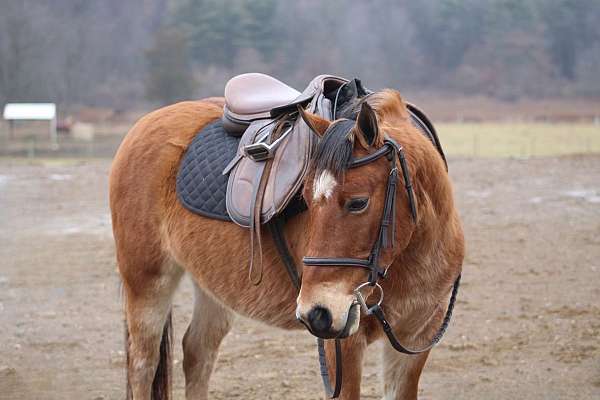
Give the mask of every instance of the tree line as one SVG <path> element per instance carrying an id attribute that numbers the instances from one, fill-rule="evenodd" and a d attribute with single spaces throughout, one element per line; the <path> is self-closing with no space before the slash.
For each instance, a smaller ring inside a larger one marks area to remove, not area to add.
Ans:
<path id="1" fill-rule="evenodd" d="M 310 78 L 321 73 L 331 73 L 349 77 L 361 77 L 370 88 L 390 86 L 405 90 L 491 96 L 507 100 L 523 97 L 600 96 L 600 23 L 600 3 L 596 0 L 339 0 L 318 1 L 266 0 L 105 0 L 98 2 L 83 0 L 4 0 L 0 17 L 0 101 L 54 101 L 65 104 L 105 105 L 126 108 L 149 101 L 164 104 L 182 99 L 221 94 L 226 79 L 239 72 L 259 71 L 275 75 L 301 89 Z"/>

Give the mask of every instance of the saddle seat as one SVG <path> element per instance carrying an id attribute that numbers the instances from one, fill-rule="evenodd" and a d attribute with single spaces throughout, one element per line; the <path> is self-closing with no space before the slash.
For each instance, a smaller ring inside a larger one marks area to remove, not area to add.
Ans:
<path id="1" fill-rule="evenodd" d="M 238 132 L 244 130 L 252 120 L 271 118 L 271 110 L 294 102 L 301 94 L 299 91 L 271 76 L 260 73 L 246 73 L 234 77 L 228 81 L 225 87 L 224 94 L 226 105 L 224 111 L 224 123 L 227 130 L 231 132 Z"/>
<path id="2" fill-rule="evenodd" d="M 261 114 L 267 112 L 274 108 L 288 104 L 298 97 L 301 93 L 295 89 L 271 76 L 260 73 L 247 73 L 236 76 L 226 83 L 224 95 L 230 112 L 246 116 L 254 114 Z"/>

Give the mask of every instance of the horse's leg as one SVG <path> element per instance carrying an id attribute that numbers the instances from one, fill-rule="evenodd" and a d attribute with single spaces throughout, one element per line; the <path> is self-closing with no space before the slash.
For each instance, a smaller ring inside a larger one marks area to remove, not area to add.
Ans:
<path id="1" fill-rule="evenodd" d="M 170 323 L 168 319 L 170 314 L 172 296 L 182 275 L 182 269 L 173 263 L 157 260 L 152 263 L 140 264 L 135 263 L 124 265 L 120 261 L 120 267 L 123 279 L 123 288 L 125 296 L 125 305 L 128 343 L 126 345 L 128 364 L 128 398 L 135 400 L 158 399 L 168 399 L 170 386 L 170 348 L 169 337 Z"/>
<path id="2" fill-rule="evenodd" d="M 195 302 L 192 320 L 183 338 L 183 348 L 184 356 L 183 365 L 185 376 L 186 399 L 206 399 L 208 395 L 208 384 L 218 353 L 220 343 L 230 329 L 235 315 L 219 303 L 195 284 Z"/>
<path id="3" fill-rule="evenodd" d="M 356 400 L 360 399 L 360 391 L 362 372 L 363 357 L 367 344 L 366 337 L 359 332 L 341 341 L 342 363 L 342 384 L 339 399 L 346 400 Z M 327 340 L 325 345 L 327 360 L 328 370 L 332 388 L 335 384 L 335 348 L 333 340 Z"/>
<path id="4" fill-rule="evenodd" d="M 408 355 L 397 352 L 384 338 L 385 342 L 383 349 L 383 368 L 384 400 L 415 400 L 418 396 L 418 386 L 421 373 L 427 359 L 429 352 L 415 355 Z"/>

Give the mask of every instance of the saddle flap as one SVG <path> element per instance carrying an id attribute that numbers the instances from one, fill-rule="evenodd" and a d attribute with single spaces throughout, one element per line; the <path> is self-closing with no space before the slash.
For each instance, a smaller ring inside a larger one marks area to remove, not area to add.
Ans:
<path id="1" fill-rule="evenodd" d="M 298 118 L 290 139 L 284 142 L 274 158 L 272 168 L 272 177 L 268 180 L 263 201 L 263 218 L 267 221 L 275 215 L 281 213 L 301 187 L 303 181 L 309 165 L 313 147 L 317 140 L 316 136 L 302 118 Z M 331 101 L 320 95 L 314 102 L 313 111 L 317 111 L 322 115 L 331 116 Z"/>
<path id="2" fill-rule="evenodd" d="M 271 161 L 270 172 L 264 192 L 261 209 L 261 222 L 266 223 L 275 215 L 281 212 L 289 203 L 298 190 L 301 184 L 308 166 L 314 135 L 302 119 L 297 119 L 294 124 L 292 132 L 283 139 Z M 256 198 L 257 192 L 267 161 L 256 161 L 246 155 L 245 146 L 254 143 L 254 138 L 260 138 L 265 132 L 272 133 L 273 126 L 269 126 L 270 120 L 253 122 L 242 137 L 238 151 L 239 160 L 230 173 L 227 187 L 226 206 L 229 215 L 234 222 L 244 227 L 250 227 L 252 211 Z"/>

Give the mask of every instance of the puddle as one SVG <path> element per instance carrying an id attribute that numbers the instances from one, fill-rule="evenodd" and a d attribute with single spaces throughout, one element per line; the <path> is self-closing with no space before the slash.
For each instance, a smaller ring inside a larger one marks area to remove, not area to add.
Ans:
<path id="1" fill-rule="evenodd" d="M 60 217 L 49 220 L 43 225 L 42 229 L 45 234 L 55 235 L 56 234 L 70 235 L 79 234 L 93 234 L 102 235 L 111 234 L 111 220 L 110 215 L 107 213 L 102 215 L 84 215 L 69 217 Z"/>
<path id="2" fill-rule="evenodd" d="M 570 190 L 561 193 L 568 197 L 582 199 L 588 202 L 593 203 L 600 203 L 600 194 L 596 190 L 580 189 L 575 190 Z"/>
<path id="3" fill-rule="evenodd" d="M 48 176 L 49 179 L 57 181 L 63 181 L 70 180 L 72 179 L 72 175 L 66 174 L 52 174 Z"/>
<path id="4" fill-rule="evenodd" d="M 6 185 L 5 184 L 9 181 L 13 179 L 13 177 L 12 176 L 4 175 L 0 175 L 0 186 Z"/>
<path id="5" fill-rule="evenodd" d="M 467 192 L 466 190 L 466 195 L 470 197 L 478 198 L 482 198 L 483 199 L 487 198 L 491 195 L 491 191 L 487 190 L 481 191 L 472 190 L 468 190 Z"/>

